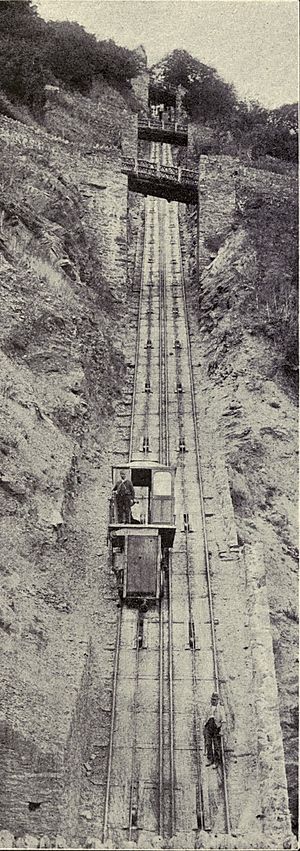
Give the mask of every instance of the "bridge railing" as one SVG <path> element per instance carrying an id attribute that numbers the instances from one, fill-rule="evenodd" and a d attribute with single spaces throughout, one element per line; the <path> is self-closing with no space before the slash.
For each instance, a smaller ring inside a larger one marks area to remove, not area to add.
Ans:
<path id="1" fill-rule="evenodd" d="M 156 175 L 158 170 L 158 165 L 157 163 L 142 159 L 139 159 L 136 161 L 137 165 L 137 169 L 138 173 L 144 174 L 152 176 L 152 175 Z"/>
<path id="2" fill-rule="evenodd" d="M 171 178 L 174 180 L 178 181 L 178 168 L 173 166 L 160 165 L 160 170 L 159 168 L 160 176 L 160 177 L 169 179 Z"/>
<path id="3" fill-rule="evenodd" d="M 122 171 L 129 175 L 133 173 L 140 178 L 156 178 L 163 181 L 181 183 L 185 185 L 197 185 L 198 181 L 198 172 L 193 170 L 180 167 L 163 165 L 146 160 L 130 158 L 122 158 Z"/>
<path id="4" fill-rule="evenodd" d="M 122 159 L 122 171 L 128 173 L 126 172 L 130 172 L 135 171 L 135 165 L 136 161 L 134 158 L 124 157 Z"/>
<path id="5" fill-rule="evenodd" d="M 160 119 L 156 118 L 151 118 L 147 119 L 138 119 L 138 127 L 142 129 L 155 129 L 169 131 L 169 132 L 186 134 L 188 131 L 188 126 L 181 124 L 177 122 L 166 120 L 161 121 Z"/>
<path id="6" fill-rule="evenodd" d="M 194 170 L 191 169 L 181 168 L 181 182 L 186 184 L 193 184 L 197 185 L 198 181 L 198 172 Z"/>

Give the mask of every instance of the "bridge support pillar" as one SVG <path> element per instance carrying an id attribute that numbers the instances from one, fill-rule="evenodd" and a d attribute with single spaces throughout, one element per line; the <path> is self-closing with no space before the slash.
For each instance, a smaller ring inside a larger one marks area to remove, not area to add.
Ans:
<path id="1" fill-rule="evenodd" d="M 126 117 L 126 124 L 123 129 L 122 134 L 122 152 L 123 156 L 128 157 L 134 158 L 137 156 L 138 144 L 138 118 L 137 114 L 128 115 Z"/>

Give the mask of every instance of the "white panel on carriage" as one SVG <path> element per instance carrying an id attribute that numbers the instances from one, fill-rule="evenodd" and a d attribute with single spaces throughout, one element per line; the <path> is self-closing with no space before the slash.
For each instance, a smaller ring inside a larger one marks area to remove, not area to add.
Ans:
<path id="1" fill-rule="evenodd" d="M 153 487 L 153 496 L 171 496 L 172 492 L 172 476 L 170 471 L 161 471 L 154 471 L 152 475 Z"/>

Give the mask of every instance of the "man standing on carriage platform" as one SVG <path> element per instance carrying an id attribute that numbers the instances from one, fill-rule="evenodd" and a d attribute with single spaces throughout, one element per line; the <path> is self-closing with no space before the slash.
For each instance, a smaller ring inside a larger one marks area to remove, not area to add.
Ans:
<path id="1" fill-rule="evenodd" d="M 126 477 L 126 473 L 123 469 L 120 474 L 120 479 L 113 488 L 113 492 L 115 492 L 116 496 L 118 519 L 118 523 L 131 523 L 131 506 L 133 505 L 135 498 L 134 489 L 131 480 Z"/>

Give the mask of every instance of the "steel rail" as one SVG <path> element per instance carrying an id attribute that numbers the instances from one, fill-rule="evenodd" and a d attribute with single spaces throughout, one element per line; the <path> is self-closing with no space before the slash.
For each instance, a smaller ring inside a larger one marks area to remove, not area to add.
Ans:
<path id="1" fill-rule="evenodd" d="M 164 794 L 163 761 L 164 742 L 163 737 L 163 694 L 164 670 L 163 615 L 162 605 L 160 600 L 159 609 L 159 693 L 158 697 L 159 725 L 159 798 L 158 826 L 159 832 L 162 836 L 164 828 L 163 820 L 164 812 Z M 138 794 L 137 759 L 136 723 L 132 751 L 132 760 L 129 804 L 130 810 L 128 838 L 132 839 L 134 828 L 132 821 L 135 798 Z M 145 228 L 144 237 L 143 278 L 143 284 L 146 278 L 147 244 L 150 238 L 154 236 L 155 220 L 155 202 L 154 202 L 151 220 L 149 215 Z M 136 707 L 138 684 L 139 649 L 137 633 L 136 660 L 136 681 L 134 698 L 132 708 L 132 718 L 136 721 Z M 138 356 L 140 348 L 141 337 L 140 324 L 142 309 L 139 309 L 139 317 L 138 336 L 136 350 L 136 379 L 137 375 Z M 151 308 L 153 297 L 153 291 L 150 285 L 148 296 L 149 300 L 148 317 L 148 336 L 151 326 Z M 147 394 L 144 410 L 145 422 L 147 425 L 147 415 L 149 415 L 149 399 Z M 150 353 L 150 365 L 147 357 L 147 380 L 151 375 L 151 351 Z M 145 294 L 145 286 L 141 286 L 141 292 L 140 307 Z M 154 145 L 153 155 L 156 160 L 159 151 L 158 146 Z M 136 405 L 136 383 L 135 379 L 135 392 L 133 402 L 133 413 Z M 163 404 L 161 389 L 161 372 L 160 374 L 160 394 L 161 404 Z M 163 360 L 163 352 L 161 352 L 160 364 Z M 133 432 L 134 413 L 132 419 L 132 430 Z M 161 423 L 161 409 L 158 416 Z M 133 434 L 131 444 L 133 446 Z M 159 340 L 161 346 L 161 336 Z"/>
<path id="2" fill-rule="evenodd" d="M 159 199 L 157 202 L 158 220 L 158 244 L 159 266 L 159 460 L 161 464 L 165 463 L 164 441 L 165 427 L 165 420 L 164 411 L 166 407 L 164 397 L 165 384 L 164 381 L 164 367 L 163 363 L 164 357 L 164 341 L 162 305 L 163 301 L 162 291 L 163 289 L 163 251 L 162 228 L 162 218 L 161 203 Z M 155 142 L 155 149 L 158 156 L 158 160 L 160 163 L 160 150 Z"/>
<path id="3" fill-rule="evenodd" d="M 148 221 L 145 206 L 144 238 L 143 241 L 143 253 L 141 277 L 141 282 L 138 313 L 137 322 L 137 330 L 135 350 L 135 364 L 134 377 L 133 394 L 131 412 L 130 437 L 128 459 L 129 463 L 133 458 L 134 419 L 136 403 L 136 395 L 137 379 L 139 358 L 138 357 L 140 347 L 141 333 L 140 331 L 142 307 L 143 302 L 145 278 L 146 274 L 146 253 L 148 237 L 148 225 L 150 231 L 154 227 L 153 222 Z M 150 210 L 149 212 L 149 220 L 150 218 Z"/>
<path id="4" fill-rule="evenodd" d="M 134 728 L 133 735 L 132 753 L 131 776 L 129 804 L 129 818 L 128 839 L 131 840 L 132 836 L 132 828 L 137 826 L 133 824 L 133 809 L 135 794 L 137 795 L 137 773 L 136 769 L 137 761 L 137 729 L 136 716 L 137 698 L 139 683 L 139 616 L 138 614 L 136 628 L 136 674 L 133 699 L 132 708 L 132 715 Z"/>
<path id="5" fill-rule="evenodd" d="M 196 649 L 193 639 L 193 635 L 191 632 L 192 644 L 190 646 L 192 653 L 192 680 L 193 702 L 193 711 L 194 733 L 196 748 L 197 793 L 197 804 L 196 808 L 197 822 L 199 817 L 200 824 L 198 826 L 205 830 L 205 821 L 203 805 L 202 788 L 202 777 L 201 754 L 199 723 L 197 699 Z M 190 630 L 192 630 L 193 618 L 193 607 L 191 589 L 190 564 L 188 530 L 186 523 L 185 526 L 186 575 L 189 619 Z M 179 432 L 179 436 L 183 433 L 182 429 L 184 417 L 182 409 L 181 396 L 177 393 L 177 408 Z M 187 500 L 185 482 L 185 471 L 183 463 L 180 468 L 181 470 L 181 487 L 183 508 L 186 509 L 187 505 Z M 176 354 L 175 365 L 176 383 L 181 376 L 180 349 Z M 174 340 L 178 338 L 178 333 L 175 313 L 172 309 L 173 326 L 174 332 Z M 175 302 L 173 287 L 171 287 L 171 305 Z"/>
<path id="6" fill-rule="evenodd" d="M 148 339 L 151 339 L 152 312 L 153 298 L 153 286 L 148 286 L 148 301 L 147 320 L 148 318 L 147 333 Z M 147 440 L 149 440 L 149 418 L 150 396 L 148 392 L 147 392 L 144 409 L 144 434 Z M 150 347 L 147 351 L 147 357 L 146 380 L 150 385 L 150 393 L 151 391 L 151 370 L 152 350 Z M 153 212 L 153 216 L 149 222 L 149 230 L 151 241 L 154 234 L 154 204 L 150 212 Z M 151 279 L 152 281 L 152 274 Z"/>
<path id="7" fill-rule="evenodd" d="M 138 626 L 139 622 L 137 619 L 136 642 L 136 679 L 132 709 L 132 715 L 134 726 L 134 735 L 132 749 L 132 755 L 131 778 L 129 804 L 129 820 L 128 837 L 131 841 L 133 828 L 133 816 L 134 796 L 137 795 L 137 775 L 136 771 L 137 743 L 136 706 L 137 702 L 138 682 L 139 660 L 139 643 Z M 132 404 L 131 449 L 132 454 L 133 436 L 134 413 L 136 402 L 136 384 L 141 336 L 140 324 L 141 324 L 142 303 L 144 294 L 146 274 L 147 252 L 147 243 L 152 236 L 154 231 L 154 204 L 153 207 L 153 215 L 150 222 L 150 209 L 149 212 L 149 220 L 145 221 L 142 281 L 140 299 L 140 307 L 138 321 L 138 327 L 136 351 L 136 361 L 134 394 Z M 151 323 L 152 287 L 149 287 L 148 300 L 149 300 L 148 311 L 148 334 Z M 147 425 L 147 414 L 149 414 L 149 399 L 147 393 L 144 411 L 145 422 Z M 149 366 L 147 356 L 147 379 Z M 150 365 L 151 363 L 151 352 L 150 354 Z"/>
<path id="8" fill-rule="evenodd" d="M 158 818 L 159 835 L 163 836 L 164 832 L 164 793 L 163 770 L 163 694 L 164 672 L 164 664 L 163 619 L 163 609 L 161 599 L 159 601 L 159 820 Z"/>
<path id="9" fill-rule="evenodd" d="M 165 448 L 165 463 L 168 467 L 170 462 L 169 443 L 168 411 L 169 392 L 168 387 L 168 367 L 167 363 L 168 341 L 168 337 L 166 317 L 166 269 L 165 246 L 165 216 L 162 216 L 162 244 L 163 248 L 162 255 L 162 310 L 163 332 L 164 360 L 163 358 L 164 374 L 164 402 Z"/>
<path id="10" fill-rule="evenodd" d="M 162 603 L 160 599 L 159 604 L 159 731 L 158 735 L 159 741 L 159 791 L 158 814 L 158 827 L 159 835 L 164 836 L 164 778 L 163 774 L 164 768 L 164 730 L 163 719 L 164 697 L 164 641 L 163 626 L 164 620 Z M 159 459 L 162 464 L 164 462 L 162 440 L 163 410 L 163 395 L 164 391 L 162 371 L 162 367 L 164 355 L 161 328 L 161 287 L 159 283 L 159 390 Z M 154 206 L 154 210 L 156 208 L 158 216 L 158 253 L 159 267 L 158 272 L 160 281 L 161 252 L 160 249 L 160 235 L 161 231 L 160 208 L 159 203 L 155 199 Z M 159 160 L 160 148 L 155 142 L 152 149 L 155 160 Z"/>
<path id="11" fill-rule="evenodd" d="M 175 767 L 174 709 L 173 634 L 172 593 L 172 556 L 169 552 L 168 587 L 168 677 L 169 699 L 169 750 L 170 772 L 170 835 L 174 836 L 176 825 Z M 161 385 L 163 381 L 164 399 L 164 423 L 161 419 L 160 431 L 164 428 L 165 439 L 164 446 L 165 453 L 160 460 L 168 466 L 170 462 L 169 451 L 169 391 L 167 355 L 168 347 L 166 312 L 166 267 L 165 244 L 165 220 L 161 213 L 161 218 L 159 232 L 159 256 L 161 271 L 160 281 L 161 285 L 161 304 L 160 317 L 162 328 L 163 360 L 161 362 Z M 159 209 L 167 203 L 164 201 L 158 201 Z M 161 147 L 161 158 L 164 159 L 165 149 Z"/>
<path id="12" fill-rule="evenodd" d="M 173 662 L 173 624 L 172 601 L 172 556 L 170 553 L 169 558 L 168 583 L 168 635 L 169 639 L 168 644 L 168 673 L 169 695 L 169 715 L 170 719 L 169 732 L 170 773 L 170 831 L 172 837 L 174 835 L 176 826 L 176 819 L 175 780 L 174 734 L 174 686 L 173 681 L 174 677 Z"/>
<path id="13" fill-rule="evenodd" d="M 158 201 L 159 231 L 159 274 L 160 290 L 159 309 L 159 373 L 160 377 L 159 386 L 159 418 L 160 422 L 159 435 L 159 459 L 161 464 L 167 464 L 167 439 L 166 412 L 167 408 L 165 378 L 166 373 L 165 366 L 165 333 L 164 310 L 164 260 L 163 237 L 163 221 L 161 205 Z"/>
<path id="14" fill-rule="evenodd" d="M 110 733 L 108 759 L 107 776 L 105 802 L 102 838 L 103 843 L 106 841 L 108 832 L 108 824 L 109 804 L 110 794 L 111 772 L 112 768 L 113 746 L 114 730 L 115 724 L 116 706 L 117 686 L 119 662 L 121 638 L 122 606 L 119 611 L 115 647 L 114 661 L 113 680 L 112 703 Z"/>
<path id="15" fill-rule="evenodd" d="M 180 237 L 179 231 L 178 253 L 182 286 L 183 307 L 184 321 L 186 332 L 188 365 L 190 384 L 195 445 L 196 454 L 197 474 L 199 489 L 200 504 L 202 523 L 205 561 L 211 628 L 213 659 L 215 688 L 219 691 L 220 680 L 219 676 L 217 652 L 215 634 L 215 625 L 211 583 L 209 553 L 206 528 L 201 463 L 201 457 L 198 433 L 197 428 L 197 417 L 194 380 L 192 363 L 188 317 L 185 284 L 185 279 L 182 260 Z M 230 834 L 231 828 L 228 795 L 225 758 L 223 739 L 221 738 L 222 771 L 225 809 L 226 830 Z M 170 160 L 171 154 L 170 146 L 168 146 L 168 161 Z M 178 231 L 179 227 L 178 215 L 177 213 Z"/>
<path id="16" fill-rule="evenodd" d="M 139 619 L 137 620 L 136 643 L 136 678 L 132 708 L 132 715 L 134 726 L 134 732 L 132 749 L 131 781 L 130 785 L 129 808 L 129 817 L 128 840 L 132 839 L 133 830 L 136 825 L 133 825 L 133 815 L 136 795 L 136 806 L 138 802 L 137 751 L 137 733 L 136 714 L 137 698 L 139 683 L 139 638 L 138 631 Z M 163 644 L 161 641 L 162 620 L 160 616 L 159 625 L 160 656 L 159 661 L 159 716 L 160 720 L 159 741 L 159 831 L 161 827 L 163 813 L 163 734 L 162 723 L 163 701 L 163 660 L 160 655 L 163 654 Z M 150 222 L 150 210 L 149 213 L 149 220 L 145 222 L 143 264 L 143 285 L 145 282 L 146 277 L 147 249 L 147 243 L 154 234 L 154 214 L 155 206 L 153 203 L 153 214 Z M 140 330 L 141 310 L 139 312 L 139 320 L 136 353 L 136 376 L 137 378 L 138 357 L 140 348 L 141 334 Z M 149 287 L 148 298 L 149 302 L 148 309 L 148 334 L 151 327 L 151 308 L 153 296 L 152 287 Z M 147 427 L 147 434 L 148 434 L 149 404 L 149 398 L 147 394 L 144 410 L 145 423 Z M 147 380 L 150 376 L 151 370 L 151 351 L 150 354 L 150 364 L 147 356 Z M 134 412 L 136 401 L 136 381 L 135 384 L 135 393 L 132 404 L 132 411 Z M 141 286 L 141 291 L 140 308 L 142 305 L 142 301 L 144 294 L 145 286 Z M 153 152 L 155 158 L 157 154 L 156 145 Z M 132 432 L 133 430 L 134 414 L 132 420 Z M 133 443 L 133 434 L 131 443 Z"/>
<path id="17" fill-rule="evenodd" d="M 102 839 L 105 843 L 108 833 L 108 823 L 111 779 L 113 752 L 114 729 L 115 725 L 117 689 L 121 634 L 122 612 L 122 605 L 119 612 L 116 638 L 113 677 L 112 702 L 109 747 L 105 800 Z M 131 414 L 130 433 L 130 440 L 128 458 L 129 463 L 132 459 L 134 431 L 134 419 L 136 403 L 137 378 L 139 357 L 138 359 L 141 336 L 140 330 L 143 299 L 146 268 L 146 251 L 148 236 L 148 224 L 151 231 L 151 223 L 146 221 L 145 216 L 144 230 L 141 281 L 137 322 L 137 330 L 135 352 L 135 364 L 133 394 Z M 130 822 L 130 831 L 133 828 Z M 137 637 L 137 650 L 138 648 L 138 635 Z"/>
<path id="18" fill-rule="evenodd" d="M 192 411 L 196 456 L 197 474 L 199 489 L 200 504 L 203 532 L 204 551 L 210 615 L 214 672 L 215 689 L 219 692 L 220 682 L 215 632 L 215 626 L 210 569 L 209 551 L 206 528 L 202 476 L 200 447 L 197 426 L 197 414 L 195 396 L 195 390 L 190 340 L 185 283 L 185 279 L 182 260 L 181 245 L 179 239 L 179 261 L 181 273 L 184 315 L 184 319 L 186 330 L 188 363 L 190 380 Z M 222 771 L 226 822 L 226 829 L 229 834 L 231 831 L 231 824 L 229 806 L 227 783 L 225 757 L 223 739 L 221 738 Z"/>
<path id="19" fill-rule="evenodd" d="M 137 322 L 137 329 L 135 351 L 135 364 L 133 388 L 133 392 L 131 412 L 130 434 L 130 438 L 128 456 L 128 462 L 132 461 L 133 449 L 134 425 L 134 418 L 136 402 L 136 392 L 138 368 L 138 356 L 140 345 L 140 340 L 141 336 L 140 331 L 142 307 L 144 291 L 145 271 L 146 260 L 145 262 L 146 242 L 147 223 L 145 215 L 144 236 L 143 255 L 139 304 Z"/>

